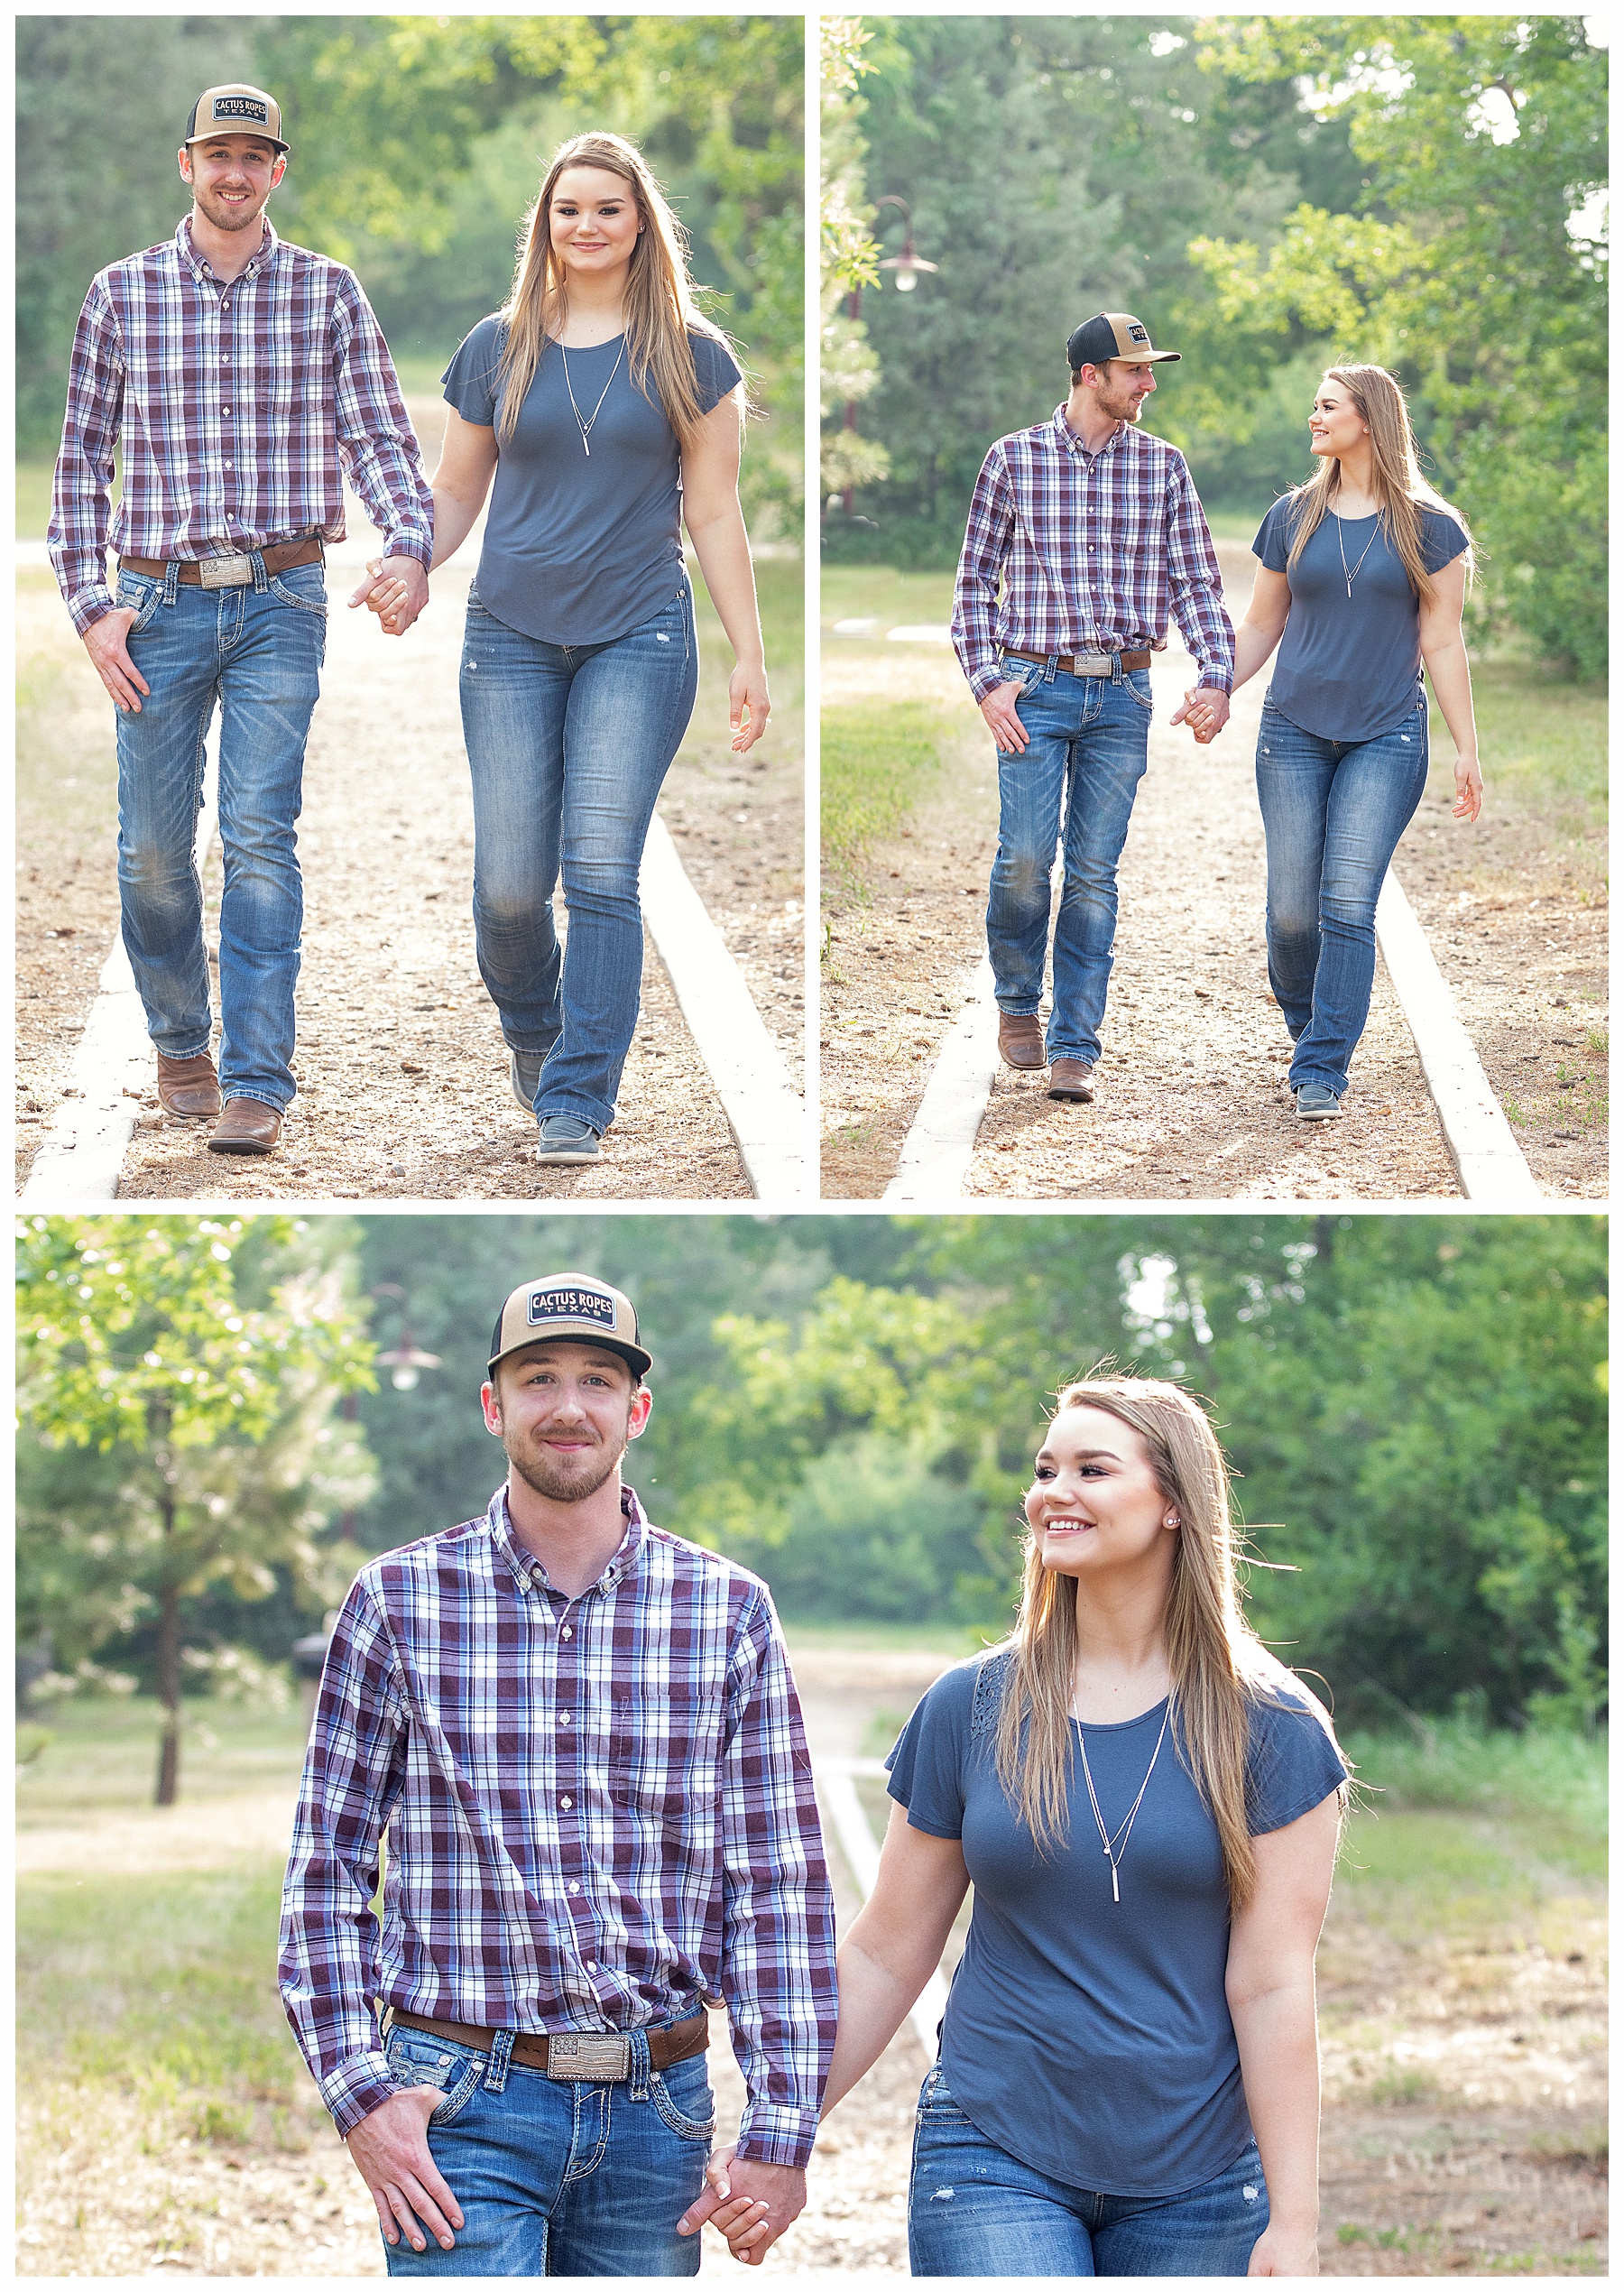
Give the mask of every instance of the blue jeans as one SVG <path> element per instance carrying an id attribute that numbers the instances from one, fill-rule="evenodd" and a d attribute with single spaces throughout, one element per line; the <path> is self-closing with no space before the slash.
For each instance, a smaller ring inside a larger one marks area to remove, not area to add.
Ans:
<path id="1" fill-rule="evenodd" d="M 643 940 L 638 880 L 643 847 L 660 786 L 689 724 L 697 686 L 697 654 L 691 595 L 686 578 L 668 605 L 632 632 L 604 644 L 563 646 L 535 640 L 496 619 L 470 594 L 460 684 L 465 738 L 471 767 L 475 832 L 474 907 L 478 961 L 510 1047 L 545 1055 L 533 1111 L 581 1117 L 601 1133 L 613 1119 L 619 1080 L 639 1012 Z M 560 874 L 569 928 L 562 960 L 554 920 L 553 893 Z"/>
<path id="2" fill-rule="evenodd" d="M 1426 787 L 1429 749 L 1426 696 L 1398 726 L 1364 742 L 1335 742 L 1305 731 L 1265 699 L 1259 734 L 1255 774 L 1267 844 L 1267 942 L 1270 984 L 1296 1046 L 1288 1077 L 1293 1088 L 1313 1081 L 1341 1095 L 1347 1088 L 1349 1066 L 1367 1021 L 1375 966 L 1375 910 L 1385 872 Z"/>
<path id="3" fill-rule="evenodd" d="M 156 1049 L 183 1059 L 208 1049 L 212 1022 L 200 888 L 193 854 L 208 730 L 217 704 L 220 709 L 219 828 L 223 859 L 219 975 L 221 1036 L 218 1067 L 223 1095 L 284 1108 L 293 1097 L 294 998 L 300 957 L 302 886 L 296 848 L 305 748 L 325 651 L 327 606 L 320 563 L 267 577 L 261 568 L 253 586 L 213 590 L 120 570 L 117 602 L 138 608 L 126 647 L 150 689 L 138 713 L 117 713 L 118 860 L 123 938 Z"/>
<path id="4" fill-rule="evenodd" d="M 617 2084 L 555 2082 L 540 2070 L 516 2066 L 420 2031 L 395 2028 L 386 2039 L 390 2065 L 402 2084 L 438 2084 L 446 2094 L 428 2122 L 429 2152 L 462 2208 L 465 2223 L 447 2253 L 429 2233 L 423 2253 L 414 2251 L 404 2233 L 384 2250 L 391 2276 L 689 2276 L 699 2270 L 702 2239 L 678 2237 L 675 2224 L 701 2192 L 714 2130 L 714 2107 L 704 2054 L 651 2073 L 646 2033 L 632 2033 L 632 2075 Z"/>
<path id="5" fill-rule="evenodd" d="M 1054 935 L 1052 1007 L 1046 1043 L 1047 1058 L 1074 1058 L 1092 1066 L 1098 1058 L 1117 915 L 1116 868 L 1146 761 L 1152 704 L 1149 671 L 1129 671 L 1117 679 L 1075 677 L 1038 663 L 1010 661 L 1007 671 L 1024 679 L 1015 707 L 1029 741 L 1020 755 L 999 753 L 1000 841 L 991 883 L 986 928 L 998 1008 L 1008 1015 L 1035 1015 L 1041 1000 L 1050 908 L 1050 881 L 1064 808 L 1064 884 Z"/>
<path id="6" fill-rule="evenodd" d="M 954 2103 L 939 2065 L 924 2081 L 917 2121 L 909 2203 L 909 2269 L 915 2277 L 1088 2277 L 1094 2276 L 1245 2277 L 1253 2246 L 1269 2223 L 1269 2199 L 1254 2140 L 1227 2170 L 1197 2188 L 1169 2196 L 1123 2196 L 1082 2190 L 1028 2166 L 984 2137 Z"/>

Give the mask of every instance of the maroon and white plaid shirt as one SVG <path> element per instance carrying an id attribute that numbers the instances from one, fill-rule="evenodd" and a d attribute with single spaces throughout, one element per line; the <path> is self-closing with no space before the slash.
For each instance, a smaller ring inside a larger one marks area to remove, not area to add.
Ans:
<path id="1" fill-rule="evenodd" d="M 1125 422 L 1098 452 L 1091 453 L 1066 421 L 1063 405 L 1049 421 L 1006 437 L 992 447 L 976 483 L 957 574 L 952 626 L 955 652 L 978 704 L 1004 679 L 997 655 L 1005 647 L 1044 655 L 1164 649 L 1169 609 L 1198 664 L 1200 684 L 1230 691 L 1234 666 L 1234 633 L 1223 600 L 1218 564 L 1195 489 L 1182 455 L 1165 440 Z"/>
<path id="2" fill-rule="evenodd" d="M 384 541 L 384 552 L 432 561 L 433 501 L 384 339 L 355 273 L 341 263 L 280 239 L 266 218 L 261 249 L 237 279 L 222 282 L 193 245 L 189 216 L 171 239 L 111 266 L 94 279 L 76 330 L 48 541 L 59 583 L 80 634 L 115 605 L 106 579 L 106 548 L 155 560 L 198 560 L 319 532 L 330 541 L 346 534 L 341 466 Z M 123 495 L 108 526 L 115 448 L 123 435 Z"/>
<path id="3" fill-rule="evenodd" d="M 622 1496 L 626 1534 L 600 1579 L 571 1602 L 513 1535 L 503 1487 L 483 1517 L 373 1560 L 351 1587 L 331 1640 L 303 1779 L 283 1906 L 280 1987 L 299 2045 L 343 2134 L 396 2091 L 381 2044 L 379 2008 L 521 2033 L 627 2031 L 724 1998 L 748 2093 L 739 2153 L 771 2163 L 804 2165 L 812 2147 L 836 2024 L 834 1909 L 798 1705 L 767 1588 L 736 1564 L 650 1525 L 630 1490 Z M 390 1838 L 381 1926 L 372 1913 L 384 1825 Z"/>

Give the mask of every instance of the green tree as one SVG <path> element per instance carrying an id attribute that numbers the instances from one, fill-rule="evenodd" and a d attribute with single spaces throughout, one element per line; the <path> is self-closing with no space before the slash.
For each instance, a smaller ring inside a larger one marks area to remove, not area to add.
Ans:
<path id="1" fill-rule="evenodd" d="M 65 1651 L 93 1653 L 147 1613 L 156 1619 L 156 1689 L 163 1714 L 155 1801 L 171 1805 L 178 1796 L 186 1622 L 193 1603 L 221 1583 L 245 1603 L 269 1596 L 282 1568 L 318 1612 L 345 1581 L 347 1555 L 319 1540 L 333 1511 L 359 1500 L 370 1484 L 370 1459 L 354 1428 L 334 1413 L 343 1396 L 371 1385 L 371 1350 L 347 1299 L 342 1263 L 324 1262 L 324 1243 L 295 1220 L 104 1217 L 21 1219 L 17 1234 L 18 1399 L 21 1421 L 34 1446 L 23 1472 L 20 1548 L 23 1629 L 48 1632 Z M 67 1452 L 68 1472 L 51 1472 L 52 1456 Z"/>
<path id="2" fill-rule="evenodd" d="M 863 51 L 874 35 L 854 17 L 821 18 L 820 201 L 820 419 L 825 425 L 820 450 L 820 487 L 826 500 L 848 489 L 882 482 L 890 467 L 890 453 L 881 442 L 861 436 L 848 422 L 848 411 L 870 395 L 879 381 L 879 365 L 860 316 L 860 291 L 880 284 L 878 244 L 872 236 L 863 188 L 860 80 L 877 66 Z"/>
<path id="3" fill-rule="evenodd" d="M 1269 250 L 1251 238 L 1206 237 L 1191 248 L 1218 291 L 1210 306 L 1213 365 L 1241 398 L 1283 342 L 1312 337 L 1397 370 L 1421 398 L 1441 475 L 1481 533 L 1490 570 L 1489 605 L 1584 676 L 1600 675 L 1606 659 L 1606 269 L 1604 226 L 1585 219 L 1606 188 L 1607 66 L 1579 17 L 1333 17 L 1211 19 L 1199 32 L 1204 66 L 1227 82 L 1306 87 L 1316 118 L 1343 118 L 1363 173 L 1351 215 L 1303 202 Z"/>

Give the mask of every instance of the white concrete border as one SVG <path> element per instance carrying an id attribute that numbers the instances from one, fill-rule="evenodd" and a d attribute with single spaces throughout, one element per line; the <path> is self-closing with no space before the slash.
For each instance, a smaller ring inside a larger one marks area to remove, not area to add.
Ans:
<path id="1" fill-rule="evenodd" d="M 98 989 L 71 1063 L 70 1077 L 79 1095 L 63 1100 L 52 1129 L 36 1152 L 19 1199 L 23 1207 L 84 1206 L 106 1203 L 116 1197 L 124 1157 L 134 1127 L 141 1096 L 153 1086 L 156 1062 L 143 1010 L 120 934 L 116 932 L 98 979 Z M 210 753 L 194 847 L 195 863 L 200 874 L 217 825 L 217 754 Z"/>
<path id="2" fill-rule="evenodd" d="M 888 1203 L 960 1197 L 998 1068 L 994 984 L 990 965 L 984 957 L 964 980 L 964 1007 L 943 1042 L 901 1152 L 897 1173 L 881 1197 Z"/>
<path id="3" fill-rule="evenodd" d="M 650 827 L 641 864 L 641 890 L 645 920 L 667 970 L 680 1009 L 718 1093 L 753 1194 L 758 1198 L 804 1197 L 807 1179 L 807 1125 L 804 1104 L 794 1089 L 782 1052 L 760 1015 L 736 963 L 685 869 L 670 834 L 657 814 Z"/>
<path id="4" fill-rule="evenodd" d="M 1463 1024 L 1422 926 L 1391 869 L 1385 877 L 1376 910 L 1376 932 L 1388 973 L 1412 1033 L 1437 1117 L 1466 1197 L 1528 1205 L 1545 1201 Z"/>
<path id="5" fill-rule="evenodd" d="M 817 1788 L 854 1879 L 865 1901 L 872 1893 L 879 1870 L 880 1850 L 854 1785 L 854 1773 L 882 1775 L 885 1770 L 878 1761 L 818 1760 L 814 1770 Z M 947 1986 L 939 1971 L 933 1971 L 909 2018 L 929 2063 L 937 2058 L 938 2027 L 947 2004 Z"/>

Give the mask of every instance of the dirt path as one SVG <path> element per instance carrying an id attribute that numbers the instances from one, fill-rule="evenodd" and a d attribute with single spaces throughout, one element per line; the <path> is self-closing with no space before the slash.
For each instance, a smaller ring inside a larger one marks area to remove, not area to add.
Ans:
<path id="1" fill-rule="evenodd" d="M 964 1188 L 977 1197 L 1298 1200 L 1452 1197 L 1459 1191 L 1407 1026 L 1379 960 L 1370 1016 L 1340 1123 L 1300 1127 L 1282 1090 L 1289 1046 L 1269 990 L 1262 939 L 1263 840 L 1250 770 L 1263 680 L 1248 685 L 1220 742 L 1203 751 L 1167 723 L 1190 678 L 1176 633 L 1152 669 L 1157 709 L 1147 772 L 1121 863 L 1119 935 L 1096 1104 L 1083 1109 L 1048 1101 L 1042 1080 L 1001 1068 Z M 982 915 L 996 833 L 996 777 L 991 746 L 949 651 L 825 637 L 826 703 L 924 699 L 944 711 L 944 762 L 933 793 L 864 870 L 871 899 L 834 903 L 824 1030 L 825 1193 L 870 1198 L 890 1179 L 964 976 L 984 952 Z M 1503 886 L 1516 829 L 1463 830 L 1450 819 L 1447 787 L 1435 777 L 1396 861 L 1499 1090 L 1524 1089 L 1519 1135 L 1540 1184 L 1554 1195 L 1604 1195 L 1607 1178 L 1599 1124 L 1578 1118 L 1588 1099 L 1555 1071 L 1598 1025 L 1604 914 L 1580 881 L 1535 883 L 1532 907 Z M 1571 1112 L 1558 1132 L 1525 1078 L 1549 1074 L 1548 1099 Z M 1230 588 L 1245 596 L 1240 552 L 1224 552 Z"/>
<path id="2" fill-rule="evenodd" d="M 299 996 L 298 1095 L 277 1156 L 221 1163 L 197 1128 L 169 1123 L 149 1093 L 125 1160 L 120 1197 L 323 1197 L 454 1200 L 748 1197 L 750 1189 L 718 1100 L 651 940 L 646 940 L 642 1007 L 613 1127 L 598 1166 L 542 1173 L 534 1161 L 534 1125 L 512 1099 L 499 1021 L 476 970 L 469 902 L 474 830 L 457 694 L 464 602 L 477 559 L 476 537 L 435 579 L 433 602 L 418 626 L 398 643 L 383 639 L 371 615 L 345 609 L 365 555 L 357 541 L 331 554 L 328 660 L 308 755 L 300 846 L 306 886 L 304 957 Z M 793 1072 L 802 1069 L 803 929 L 798 671 L 786 661 L 776 678 L 775 729 L 749 758 L 732 757 L 725 730 L 725 641 L 701 601 L 701 703 L 661 799 L 661 816 Z M 117 912 L 110 838 L 80 862 L 97 889 L 82 917 L 64 918 L 59 868 L 23 911 L 24 1013 L 33 1018 L 19 1080 L 35 1147 L 67 1086 L 67 1068 Z M 217 932 L 218 846 L 207 871 L 209 933 Z M 80 924 L 67 949 L 42 937 L 67 919 Z M 438 431 L 413 403 L 431 467 Z M 798 568 L 767 567 L 763 574 L 798 579 Z M 110 759 L 111 723 L 99 736 Z"/>

